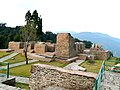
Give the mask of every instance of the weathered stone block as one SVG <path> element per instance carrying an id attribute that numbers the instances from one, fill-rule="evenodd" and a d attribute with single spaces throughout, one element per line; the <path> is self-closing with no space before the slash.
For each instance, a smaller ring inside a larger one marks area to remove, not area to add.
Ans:
<path id="1" fill-rule="evenodd" d="M 68 33 L 58 33 L 57 36 L 57 41 L 55 51 L 56 58 L 57 57 L 61 58 L 59 57 L 64 58 L 70 58 L 75 56 L 76 54 L 75 47 L 74 49 L 75 46 L 74 45 L 75 41 L 73 37 Z"/>
<path id="2" fill-rule="evenodd" d="M 36 43 L 34 47 L 34 49 L 35 53 L 40 54 L 44 54 L 46 51 L 46 44 L 42 42 L 38 43 Z"/>
<path id="3" fill-rule="evenodd" d="M 30 90 L 48 90 L 50 86 L 51 87 L 55 87 L 60 88 L 63 88 L 58 90 L 93 90 L 94 83 L 95 77 L 96 79 L 96 74 L 86 72 L 78 71 L 67 70 L 65 69 L 52 66 L 40 64 L 33 64 L 31 68 L 30 82 L 29 86 L 30 84 Z"/>

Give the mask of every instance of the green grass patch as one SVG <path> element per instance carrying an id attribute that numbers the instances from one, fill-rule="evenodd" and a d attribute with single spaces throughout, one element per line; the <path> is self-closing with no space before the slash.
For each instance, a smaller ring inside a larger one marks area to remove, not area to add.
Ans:
<path id="1" fill-rule="evenodd" d="M 12 54 L 12 52 L 10 52 L 0 51 L 0 58 L 4 57 L 8 55 Z"/>
<path id="2" fill-rule="evenodd" d="M 30 72 L 31 66 L 33 64 L 36 64 L 37 63 L 50 65 L 59 67 L 63 67 L 67 65 L 66 63 L 59 62 L 55 61 L 51 62 L 46 62 L 38 61 L 40 62 L 31 63 L 31 64 L 18 66 L 19 67 L 10 68 L 10 75 L 12 75 L 24 77 L 29 77 L 30 76 Z M 5 73 L 5 71 L 1 70 L 0 73 Z"/>
<path id="3" fill-rule="evenodd" d="M 81 66 L 87 69 L 87 72 L 91 72 L 98 73 L 103 61 L 104 60 L 95 60 L 95 63 L 92 64 L 88 62 L 88 60 L 85 61 L 85 62 L 80 65 Z"/>
<path id="4" fill-rule="evenodd" d="M 80 65 L 81 66 L 87 69 L 87 73 L 88 72 L 98 73 L 100 69 L 103 62 L 103 60 L 95 60 L 95 62 L 94 63 L 90 63 L 89 60 L 87 60 Z M 104 64 L 109 65 L 113 65 L 114 67 L 115 63 L 116 62 L 107 62 Z M 116 58 L 114 57 L 112 57 L 108 60 L 116 60 Z M 108 68 L 106 65 L 105 69 L 107 70 Z"/>
<path id="5" fill-rule="evenodd" d="M 16 82 L 16 87 L 27 90 L 29 90 L 29 84 L 27 84 Z"/>
<path id="6" fill-rule="evenodd" d="M 21 54 L 19 54 L 3 62 L 9 62 L 11 64 L 22 62 L 26 60 L 25 58 L 26 57 Z"/>

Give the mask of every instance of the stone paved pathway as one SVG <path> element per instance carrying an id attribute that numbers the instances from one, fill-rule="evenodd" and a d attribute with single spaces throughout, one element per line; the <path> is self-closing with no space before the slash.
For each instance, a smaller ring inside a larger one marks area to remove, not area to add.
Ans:
<path id="1" fill-rule="evenodd" d="M 22 65 L 25 65 L 26 63 L 26 61 L 17 63 L 13 64 L 10 64 L 9 67 L 10 68 Z M 28 63 L 38 62 L 40 60 L 29 60 Z M 6 68 L 6 66 L 1 66 L 1 68 Z"/>
<path id="2" fill-rule="evenodd" d="M 28 84 L 29 84 L 29 78 L 17 76 L 14 76 L 10 75 L 10 77 L 15 77 L 17 83 L 18 82 Z"/>
<path id="3" fill-rule="evenodd" d="M 76 60 L 76 62 L 73 62 L 64 67 L 64 69 L 75 70 L 83 70 L 84 72 L 85 68 L 78 66 L 79 65 L 85 61 L 86 60 Z"/>
<path id="4" fill-rule="evenodd" d="M 19 53 L 13 53 L 9 55 L 2 58 L 0 58 L 0 62 L 2 62 L 11 58 L 17 55 Z"/>

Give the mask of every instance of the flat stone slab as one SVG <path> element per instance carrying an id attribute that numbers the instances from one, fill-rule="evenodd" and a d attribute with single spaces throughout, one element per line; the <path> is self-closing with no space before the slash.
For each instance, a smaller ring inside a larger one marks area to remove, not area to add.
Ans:
<path id="1" fill-rule="evenodd" d="M 84 68 L 80 66 L 71 66 L 71 68 L 69 69 L 73 70 L 82 71 L 86 71 L 86 68 Z"/>
<path id="2" fill-rule="evenodd" d="M 85 61 L 86 60 L 76 60 L 76 62 L 73 62 L 64 67 L 64 69 L 75 70 L 81 71 L 85 71 L 86 69 L 80 66 L 77 65 L 79 65 Z"/>

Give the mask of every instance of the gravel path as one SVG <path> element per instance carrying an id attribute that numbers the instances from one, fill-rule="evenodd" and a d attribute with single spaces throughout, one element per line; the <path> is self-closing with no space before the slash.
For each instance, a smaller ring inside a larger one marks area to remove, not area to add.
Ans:
<path id="1" fill-rule="evenodd" d="M 13 53 L 0 59 L 0 62 L 2 62 L 11 58 L 17 55 L 19 53 Z"/>

